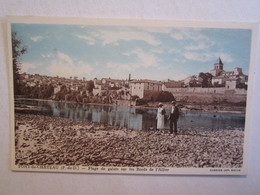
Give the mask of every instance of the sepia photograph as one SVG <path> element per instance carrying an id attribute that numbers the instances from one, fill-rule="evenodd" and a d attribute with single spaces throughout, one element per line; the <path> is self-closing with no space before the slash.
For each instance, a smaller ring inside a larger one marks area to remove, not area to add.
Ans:
<path id="1" fill-rule="evenodd" d="M 243 175 L 247 173 L 248 134 L 250 129 L 247 125 L 250 115 L 250 95 L 252 91 L 251 80 L 253 68 L 252 60 L 254 53 L 254 45 L 256 26 L 251 23 L 213 22 L 197 22 L 162 20 L 42 17 L 14 17 L 8 19 L 9 83 L 11 126 L 11 168 L 15 171 L 27 171 L 126 174 L 161 174 L 172 175 L 176 174 L 235 175 Z"/>

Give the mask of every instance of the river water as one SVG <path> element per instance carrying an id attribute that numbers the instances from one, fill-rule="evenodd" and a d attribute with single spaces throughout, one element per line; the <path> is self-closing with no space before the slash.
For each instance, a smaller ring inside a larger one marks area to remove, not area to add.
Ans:
<path id="1" fill-rule="evenodd" d="M 154 108 L 141 108 L 117 106 L 99 105 L 92 105 L 60 102 L 48 101 L 22 100 L 16 100 L 15 105 L 24 105 L 31 106 L 35 109 L 29 110 L 20 110 L 19 112 L 35 114 L 39 114 L 57 117 L 60 117 L 76 121 L 83 121 L 106 124 L 114 126 L 124 127 L 128 129 L 141 130 L 156 129 L 156 114 L 157 110 Z M 178 122 L 178 127 L 183 130 L 202 130 L 209 131 L 233 129 L 244 130 L 245 122 L 245 114 L 223 113 L 207 113 L 199 111 L 181 111 L 181 115 Z M 169 123 L 166 119 L 166 128 L 169 128 Z M 167 110 L 168 115 L 169 110 Z"/>

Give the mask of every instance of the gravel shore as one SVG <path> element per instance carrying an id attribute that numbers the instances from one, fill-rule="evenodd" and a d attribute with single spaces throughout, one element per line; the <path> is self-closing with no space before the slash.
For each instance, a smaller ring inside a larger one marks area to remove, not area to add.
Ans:
<path id="1" fill-rule="evenodd" d="M 243 160 L 243 150 L 244 132 L 239 130 L 209 131 L 205 132 L 182 131 L 176 137 L 166 132 L 152 131 L 142 131 L 130 130 L 98 124 L 82 122 L 77 122 L 59 118 L 37 115 L 15 114 L 15 154 L 16 164 L 21 165 L 71 165 L 94 166 L 126 166 L 131 167 L 135 166 L 150 167 L 169 167 L 184 168 L 192 167 L 209 168 L 213 167 L 218 168 L 238 168 L 242 166 Z"/>

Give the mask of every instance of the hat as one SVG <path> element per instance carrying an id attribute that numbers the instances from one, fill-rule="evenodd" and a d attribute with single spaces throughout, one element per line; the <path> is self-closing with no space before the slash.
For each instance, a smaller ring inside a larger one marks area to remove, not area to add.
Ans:
<path id="1" fill-rule="evenodd" d="M 159 102 L 158 106 L 162 106 L 164 104 L 160 103 Z"/>
<path id="2" fill-rule="evenodd" d="M 176 102 L 177 101 L 172 101 L 171 104 L 175 104 Z"/>

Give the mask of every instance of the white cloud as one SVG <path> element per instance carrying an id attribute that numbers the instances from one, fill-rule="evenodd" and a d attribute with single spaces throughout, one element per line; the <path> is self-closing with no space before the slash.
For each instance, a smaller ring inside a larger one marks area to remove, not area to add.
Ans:
<path id="1" fill-rule="evenodd" d="M 229 54 L 225 53 L 218 53 L 202 52 L 184 52 L 183 56 L 184 56 L 185 59 L 195 61 L 202 62 L 206 62 L 213 61 L 219 58 L 220 57 L 223 61 L 228 62 L 233 62 L 234 60 Z"/>
<path id="2" fill-rule="evenodd" d="M 113 68 L 111 69 L 119 67 L 118 64 L 112 63 L 113 62 L 108 62 L 107 65 L 108 68 Z"/>
<path id="3" fill-rule="evenodd" d="M 187 50 L 203 50 L 208 48 L 213 44 L 207 44 L 206 42 L 202 42 L 203 41 L 193 44 L 188 45 L 190 46 L 188 46 L 183 47 Z"/>
<path id="4" fill-rule="evenodd" d="M 177 54 L 181 53 L 181 50 L 180 49 L 172 48 L 167 52 L 169 53 L 173 53 Z"/>
<path id="5" fill-rule="evenodd" d="M 144 69 L 147 68 L 154 67 L 158 67 L 160 63 L 160 60 L 154 55 L 151 54 L 153 53 L 146 52 L 139 48 L 132 51 L 125 53 L 123 53 L 123 55 L 128 56 L 132 56 L 136 59 L 135 62 L 125 63 L 118 63 L 110 62 L 106 64 L 107 68 L 111 69 L 111 76 L 117 78 L 121 76 L 122 75 L 128 75 L 129 72 L 131 72 L 135 71 L 140 68 L 144 68 L 143 71 L 148 71 Z"/>
<path id="6" fill-rule="evenodd" d="M 60 61 L 64 63 L 69 65 L 73 65 L 74 63 L 71 57 L 61 52 L 58 52 L 58 57 L 59 61 Z"/>
<path id="7" fill-rule="evenodd" d="M 212 57 L 213 56 L 208 53 L 204 52 L 199 53 L 197 52 L 185 52 L 184 55 L 185 58 L 189 60 L 202 62 L 206 62 L 210 60 Z"/>
<path id="8" fill-rule="evenodd" d="M 230 63 L 233 62 L 234 62 L 234 60 L 229 54 L 225 53 L 217 52 L 219 53 L 215 53 L 214 56 L 217 60 L 219 57 L 222 59 L 223 63 L 226 62 Z"/>
<path id="9" fill-rule="evenodd" d="M 35 42 L 41 41 L 43 38 L 43 36 L 33 36 L 35 37 L 31 37 L 30 39 Z"/>
<path id="10" fill-rule="evenodd" d="M 136 51 L 136 53 L 138 57 L 140 62 L 139 61 L 140 66 L 148 67 L 153 66 L 157 66 L 158 64 L 158 59 L 153 55 L 151 55 L 147 53 L 143 52 L 139 50 L 140 51 Z"/>
<path id="11" fill-rule="evenodd" d="M 194 33 L 190 33 L 186 36 L 195 41 L 210 41 L 209 37 L 205 35 L 200 32 L 196 32 Z"/>
<path id="12" fill-rule="evenodd" d="M 177 63 L 186 63 L 187 60 L 185 58 L 181 57 L 181 59 L 179 56 L 178 58 L 174 58 L 173 61 Z"/>
<path id="13" fill-rule="evenodd" d="M 91 33 L 92 35 L 102 40 L 103 41 L 102 44 L 105 45 L 112 44 L 117 45 L 119 41 L 123 40 L 126 41 L 132 41 L 134 40 L 143 41 L 151 45 L 156 46 L 160 44 L 161 43 L 157 40 L 150 34 L 146 32 L 127 31 L 98 31 L 100 32 L 95 32 Z"/>
<path id="14" fill-rule="evenodd" d="M 40 55 L 44 58 L 50 58 L 54 56 L 51 54 L 42 54 Z"/>
<path id="15" fill-rule="evenodd" d="M 152 50 L 153 54 L 154 53 L 160 54 L 163 53 L 163 50 L 159 49 Z"/>
<path id="16" fill-rule="evenodd" d="M 213 41 L 207 36 L 201 33 L 199 30 L 195 29 L 182 29 L 184 30 L 180 30 L 177 32 L 171 33 L 171 35 L 170 36 L 175 39 L 181 41 L 185 41 L 189 44 L 183 48 L 186 50 L 193 50 L 191 51 L 200 50 L 204 50 L 209 48 L 215 44 L 215 42 Z"/>
<path id="17" fill-rule="evenodd" d="M 82 39 L 87 41 L 88 45 L 95 45 L 95 39 L 89 36 L 77 35 L 78 38 Z"/>
<path id="18" fill-rule="evenodd" d="M 57 59 L 52 60 L 50 66 L 46 68 L 50 73 L 51 75 L 55 76 L 59 75 L 58 76 L 66 77 L 75 76 L 84 77 L 88 75 L 92 72 L 92 67 L 88 64 L 82 61 L 78 61 L 74 60 L 69 56 L 61 52 L 58 52 Z"/>
<path id="19" fill-rule="evenodd" d="M 109 68 L 109 77 L 120 79 L 120 78 L 122 79 L 127 77 L 128 73 L 130 73 L 133 69 L 133 64 L 123 64 L 111 62 L 108 62 L 107 64 L 107 68 Z"/>
<path id="20" fill-rule="evenodd" d="M 180 33 L 173 33 L 172 32 L 171 37 L 177 40 L 184 40 L 185 36 L 184 34 Z"/>
<path id="21" fill-rule="evenodd" d="M 206 36 L 202 35 L 200 35 L 192 37 L 193 42 L 188 45 L 189 46 L 183 47 L 187 50 L 204 50 L 209 48 L 213 46 L 214 46 L 215 42 L 211 40 Z"/>
<path id="22" fill-rule="evenodd" d="M 136 49 L 132 51 L 127 53 L 124 53 L 122 54 L 128 56 L 135 55 L 137 60 L 136 61 L 138 62 L 133 65 L 136 67 L 146 67 L 157 66 L 159 65 L 159 61 L 160 61 L 156 56 L 151 54 L 152 53 L 145 52 L 141 49 L 140 48 Z"/>
<path id="23" fill-rule="evenodd" d="M 26 62 L 23 62 L 21 65 L 21 72 L 30 72 L 28 71 L 32 70 L 36 68 L 35 64 L 30 63 Z"/>

